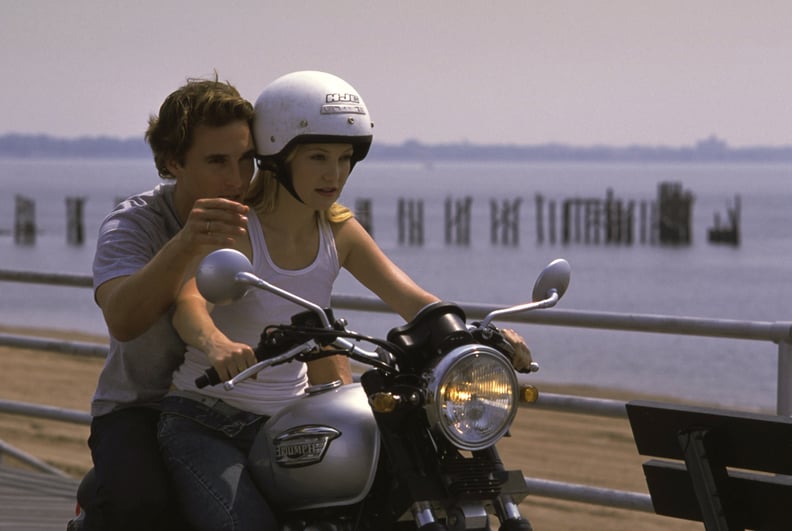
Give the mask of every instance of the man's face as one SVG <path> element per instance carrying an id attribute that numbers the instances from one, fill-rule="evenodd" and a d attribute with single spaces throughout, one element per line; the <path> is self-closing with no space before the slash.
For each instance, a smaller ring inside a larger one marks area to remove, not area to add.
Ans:
<path id="1" fill-rule="evenodd" d="M 243 200 L 254 173 L 254 145 L 249 126 L 245 121 L 237 121 L 221 127 L 199 126 L 194 131 L 193 144 L 185 155 L 183 163 L 169 160 L 168 169 L 176 179 L 176 207 L 184 220 L 195 201 L 202 198 L 223 197 L 239 202 Z"/>

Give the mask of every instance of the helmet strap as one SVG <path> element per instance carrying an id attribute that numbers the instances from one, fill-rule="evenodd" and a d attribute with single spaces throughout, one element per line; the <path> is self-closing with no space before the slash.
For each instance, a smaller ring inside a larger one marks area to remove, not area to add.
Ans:
<path id="1" fill-rule="evenodd" d="M 279 168 L 275 173 L 275 179 L 296 199 L 301 203 L 305 204 L 303 200 L 299 196 L 294 188 L 293 181 L 290 169 L 284 164 L 279 164 Z"/>

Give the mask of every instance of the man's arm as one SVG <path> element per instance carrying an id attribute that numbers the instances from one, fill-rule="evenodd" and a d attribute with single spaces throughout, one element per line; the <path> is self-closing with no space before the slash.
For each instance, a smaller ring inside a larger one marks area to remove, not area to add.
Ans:
<path id="1" fill-rule="evenodd" d="M 236 237 L 245 234 L 247 206 L 224 199 L 198 199 L 191 211 L 183 228 L 156 253 L 147 264 L 133 274 L 114 278 L 103 283 L 96 288 L 95 298 L 102 311 L 110 333 L 116 340 L 125 341 L 132 340 L 144 332 L 165 313 L 175 301 L 185 277 L 197 264 L 198 260 L 212 250 L 232 245 Z"/>
<path id="2" fill-rule="evenodd" d="M 186 272 L 193 257 L 180 251 L 172 239 L 142 268 L 132 275 L 114 278 L 97 287 L 95 295 L 97 303 L 102 310 L 110 334 L 119 341 L 129 341 L 140 335 L 162 316 L 174 302 Z"/>

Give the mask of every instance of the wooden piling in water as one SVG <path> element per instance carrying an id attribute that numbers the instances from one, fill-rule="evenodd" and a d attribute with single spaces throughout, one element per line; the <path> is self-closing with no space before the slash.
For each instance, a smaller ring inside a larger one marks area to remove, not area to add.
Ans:
<path id="1" fill-rule="evenodd" d="M 561 244 L 577 243 L 590 244 L 632 244 L 634 240 L 635 208 L 635 201 L 626 201 L 615 198 L 612 190 L 608 189 L 605 198 L 579 197 L 563 199 L 560 220 Z M 547 210 L 548 240 L 552 243 L 556 243 L 556 202 L 547 200 Z M 545 242 L 544 219 L 544 208 L 545 198 L 537 194 L 537 243 Z M 646 206 L 642 204 L 642 233 L 646 236 Z"/>
<path id="2" fill-rule="evenodd" d="M 67 243 L 71 245 L 82 245 L 84 242 L 84 235 L 83 208 L 85 199 L 81 197 L 66 197 L 67 228 Z"/>
<path id="3" fill-rule="evenodd" d="M 551 245 L 556 243 L 556 201 L 548 201 L 548 215 L 549 219 L 548 224 L 548 240 Z"/>
<path id="4" fill-rule="evenodd" d="M 510 200 L 503 200 L 500 205 L 494 198 L 490 200 L 491 223 L 490 228 L 490 240 L 492 244 L 500 244 L 512 246 L 517 246 L 519 242 L 519 214 L 522 198 L 514 198 Z"/>
<path id="5" fill-rule="evenodd" d="M 565 199 L 562 204 L 561 237 L 562 244 L 566 245 L 566 244 L 570 243 L 571 235 L 571 200 Z"/>
<path id="6" fill-rule="evenodd" d="M 611 238 L 610 243 L 623 243 L 623 235 L 622 226 L 624 214 L 622 201 L 617 199 L 612 204 L 613 213 L 612 224 L 610 228 L 611 234 Z"/>
<path id="7" fill-rule="evenodd" d="M 626 201 L 616 197 L 612 189 L 606 189 L 605 197 L 577 197 L 562 199 L 560 209 L 556 200 L 550 200 L 541 194 L 535 194 L 536 240 L 537 244 L 550 243 L 619 244 L 632 245 L 637 238 L 642 244 L 691 244 L 693 232 L 691 228 L 693 194 L 683 189 L 681 183 L 663 182 L 658 184 L 657 201 Z M 520 237 L 520 211 L 522 198 L 490 199 L 490 242 L 494 245 L 518 246 Z M 472 197 L 453 198 L 449 196 L 445 201 L 444 235 L 446 245 L 471 245 Z M 398 241 L 400 245 L 420 246 L 424 244 L 424 203 L 422 199 L 398 198 Z M 707 231 L 710 243 L 740 245 L 740 197 L 736 195 L 733 206 L 727 208 L 725 224 L 720 212 L 715 213 L 714 225 Z M 15 244 L 28 245 L 36 244 L 35 200 L 16 194 L 14 229 Z M 85 197 L 66 197 L 67 241 L 71 246 L 84 244 L 85 229 L 83 220 Z M 355 215 L 363 227 L 373 236 L 373 222 L 372 201 L 368 198 L 357 198 L 355 205 Z"/>
<path id="8" fill-rule="evenodd" d="M 35 244 L 36 236 L 35 209 L 35 204 L 34 200 L 20 195 L 15 195 L 14 243 L 18 245 L 31 245 Z"/>
<path id="9" fill-rule="evenodd" d="M 741 204 L 740 195 L 735 196 L 734 205 L 731 209 L 727 207 L 727 215 L 728 223 L 721 224 L 719 211 L 714 213 L 714 226 L 708 230 L 708 239 L 710 243 L 727 244 L 738 246 L 740 242 L 740 212 Z"/>
<path id="10" fill-rule="evenodd" d="M 536 239 L 538 244 L 544 243 L 544 232 L 543 215 L 544 197 L 540 194 L 536 193 L 535 196 L 536 227 L 537 238 Z"/>
<path id="11" fill-rule="evenodd" d="M 646 201 L 641 201 L 639 205 L 639 236 L 641 245 L 647 243 L 647 214 L 648 214 Z"/>
<path id="12" fill-rule="evenodd" d="M 627 204 L 622 220 L 622 242 L 628 245 L 632 245 L 633 241 L 634 214 L 635 206 L 635 202 L 631 200 Z"/>
<path id="13" fill-rule="evenodd" d="M 588 199 L 584 199 L 581 201 L 582 213 L 581 218 L 583 243 L 591 244 L 592 239 L 596 239 L 597 234 L 593 234 L 593 221 L 596 215 L 595 212 L 597 206 L 595 201 Z"/>
<path id="14" fill-rule="evenodd" d="M 445 243 L 448 245 L 461 245 L 466 246 L 470 245 L 471 228 L 471 213 L 472 197 L 468 196 L 464 198 L 455 200 L 450 197 L 446 198 L 445 205 Z"/>
<path id="15" fill-rule="evenodd" d="M 691 220 L 692 216 L 692 206 L 694 198 L 692 193 L 683 189 L 681 183 L 675 182 L 661 182 L 658 187 L 658 207 L 659 211 L 658 228 L 659 240 L 661 244 L 687 245 L 692 242 Z"/>
<path id="16" fill-rule="evenodd" d="M 423 212 L 423 201 L 419 200 L 399 198 L 398 203 L 398 238 L 399 244 L 418 245 L 423 245 L 424 241 Z"/>
<path id="17" fill-rule="evenodd" d="M 373 214 L 371 204 L 371 200 L 367 198 L 357 198 L 355 204 L 355 216 L 358 221 L 373 238 Z"/>

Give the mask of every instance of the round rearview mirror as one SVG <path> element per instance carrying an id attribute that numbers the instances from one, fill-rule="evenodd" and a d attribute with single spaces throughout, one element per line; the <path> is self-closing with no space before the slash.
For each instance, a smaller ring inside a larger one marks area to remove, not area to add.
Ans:
<path id="1" fill-rule="evenodd" d="M 243 272 L 252 273 L 253 269 L 252 265 L 246 256 L 242 253 L 233 249 L 226 248 L 217 250 L 207 255 L 200 263 L 196 276 L 196 281 L 199 292 L 209 302 L 219 305 L 227 304 L 241 298 L 247 291 L 249 286 L 236 280 L 237 274 Z"/>
<path id="2" fill-rule="evenodd" d="M 532 294 L 532 300 L 535 302 L 548 298 L 553 290 L 557 292 L 559 300 L 563 296 L 567 289 L 571 278 L 571 267 L 566 260 L 560 258 L 553 261 L 544 268 L 535 282 Z"/>

